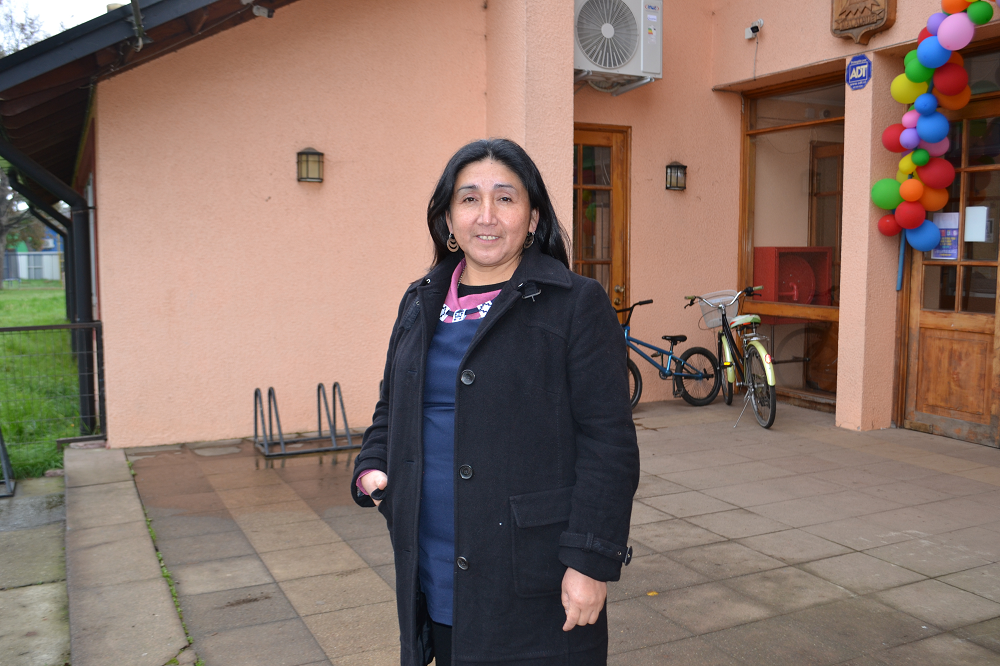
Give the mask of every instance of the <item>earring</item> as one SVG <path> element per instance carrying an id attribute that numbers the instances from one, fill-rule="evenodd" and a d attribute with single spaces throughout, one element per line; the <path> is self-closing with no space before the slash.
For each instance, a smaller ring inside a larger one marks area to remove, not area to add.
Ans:
<path id="1" fill-rule="evenodd" d="M 530 248 L 533 244 L 535 239 L 535 235 L 533 232 L 529 232 L 527 235 L 522 248 L 526 249 Z"/>
<path id="2" fill-rule="evenodd" d="M 447 247 L 449 251 L 454 252 L 459 251 L 460 247 L 454 235 L 450 233 L 447 242 Z"/>

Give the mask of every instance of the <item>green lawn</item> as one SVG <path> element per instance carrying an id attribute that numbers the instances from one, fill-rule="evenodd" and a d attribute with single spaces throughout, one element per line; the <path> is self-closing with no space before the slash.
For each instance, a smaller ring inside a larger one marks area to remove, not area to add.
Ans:
<path id="1" fill-rule="evenodd" d="M 76 364 L 70 352 L 69 331 L 46 331 L 42 332 L 0 333 L 0 421 L 16 479 L 40 476 L 48 469 L 62 468 L 62 453 L 56 448 L 55 439 L 79 434 L 76 377 Z M 0 328 L 60 324 L 65 323 L 65 294 L 58 281 L 21 281 L 18 287 L 0 290 Z"/>

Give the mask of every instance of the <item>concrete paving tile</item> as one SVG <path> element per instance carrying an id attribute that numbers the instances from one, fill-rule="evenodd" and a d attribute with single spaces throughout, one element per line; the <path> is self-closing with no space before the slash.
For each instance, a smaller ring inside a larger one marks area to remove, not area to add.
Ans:
<path id="1" fill-rule="evenodd" d="M 228 531 L 174 539 L 157 538 L 157 547 L 163 556 L 164 560 L 168 567 L 199 562 L 236 557 L 255 554 L 254 548 L 241 531 Z"/>
<path id="2" fill-rule="evenodd" d="M 789 529 L 787 525 L 762 516 L 745 509 L 736 509 L 734 510 L 688 517 L 689 522 L 731 539 L 735 539 Z"/>
<path id="3" fill-rule="evenodd" d="M 86 588 L 159 578 L 161 573 L 153 545 L 144 521 L 75 530 L 68 530 L 65 539 L 67 564 L 73 589 Z"/>
<path id="4" fill-rule="evenodd" d="M 885 546 L 864 551 L 869 555 L 906 568 L 929 577 L 939 576 L 982 566 L 991 562 L 973 554 L 965 547 L 939 543 L 929 539 L 920 538 Z"/>
<path id="5" fill-rule="evenodd" d="M 802 569 L 858 594 L 865 594 L 924 580 L 925 576 L 899 566 L 862 553 L 849 553 L 838 556 L 801 564 Z"/>
<path id="6" fill-rule="evenodd" d="M 800 474 L 807 474 L 821 471 L 842 469 L 842 465 L 838 463 L 820 458 L 811 454 L 785 457 L 769 461 L 769 464 L 793 472 Z"/>
<path id="7" fill-rule="evenodd" d="M 229 455 L 218 457 L 207 457 L 191 455 L 191 459 L 195 461 L 205 475 L 225 474 L 242 471 L 252 471 L 267 468 L 267 461 L 256 455 Z"/>
<path id="8" fill-rule="evenodd" d="M 670 558 L 692 569 L 714 581 L 781 567 L 783 563 L 737 543 L 733 542 L 723 542 L 694 547 L 669 553 Z"/>
<path id="9" fill-rule="evenodd" d="M 341 541 L 340 537 L 324 522 L 317 518 L 310 520 L 286 524 L 267 525 L 248 528 L 245 532 L 247 538 L 259 553 L 281 550 Z"/>
<path id="10" fill-rule="evenodd" d="M 337 573 L 285 581 L 279 584 L 285 595 L 300 616 L 331 612 L 349 608 L 395 600 L 394 590 L 387 585 L 373 569 L 363 568 Z"/>
<path id="11" fill-rule="evenodd" d="M 944 533 L 929 537 L 930 540 L 947 546 L 969 550 L 969 554 L 994 562 L 1000 561 L 1000 540 L 994 531 L 980 527 L 972 527 Z"/>
<path id="12" fill-rule="evenodd" d="M 391 589 L 395 590 L 396 586 L 395 581 L 395 567 L 393 563 L 389 565 L 382 565 L 377 567 L 373 567 L 373 569 L 379 576 Z"/>
<path id="13" fill-rule="evenodd" d="M 636 598 L 607 604 L 609 632 L 609 655 L 643 648 L 688 637 L 691 633 L 677 625 L 655 610 L 645 599 Z"/>
<path id="14" fill-rule="evenodd" d="M 81 487 L 69 489 L 66 496 L 67 514 L 67 530 L 82 529 L 129 522 L 141 521 L 145 518 L 133 482 L 128 481 Z"/>
<path id="15" fill-rule="evenodd" d="M 937 454 L 932 454 L 915 460 L 914 464 L 940 472 L 953 474 L 978 468 L 983 467 L 982 463 L 967 460 L 947 455 Z"/>
<path id="16" fill-rule="evenodd" d="M 997 490 L 995 485 L 951 474 L 943 474 L 939 473 L 911 480 L 916 484 L 955 496 L 973 495 Z"/>
<path id="17" fill-rule="evenodd" d="M 167 582 L 161 577 L 149 580 L 78 590 L 70 588 L 69 607 L 72 660 L 74 664 L 127 664 L 131 666 L 162 666 L 188 644 L 175 609 Z"/>
<path id="18" fill-rule="evenodd" d="M 707 489 L 705 493 L 741 507 L 751 507 L 759 505 L 843 491 L 843 487 L 836 484 L 809 478 L 801 474 L 762 481 L 717 488 Z"/>
<path id="19" fill-rule="evenodd" d="M 753 507 L 755 512 L 794 527 L 802 527 L 860 516 L 869 513 L 896 509 L 902 505 L 851 490 L 839 492 L 762 505 Z"/>
<path id="20" fill-rule="evenodd" d="M 898 647 L 877 655 L 880 666 L 915 666 L 919 665 L 938 666 L 994 666 L 1000 662 L 998 655 L 973 643 L 949 634 L 937 636 Z"/>
<path id="21" fill-rule="evenodd" d="M 345 543 L 339 542 L 270 552 L 259 555 L 276 581 L 283 581 L 351 570 L 366 567 L 365 562 Z"/>
<path id="22" fill-rule="evenodd" d="M 141 497 L 152 497 L 212 492 L 214 488 L 195 464 L 187 464 L 171 467 L 171 474 L 164 474 L 162 468 L 146 468 L 137 471 L 134 480 Z"/>
<path id="23" fill-rule="evenodd" d="M 757 461 L 744 463 L 659 475 L 668 480 L 695 490 L 703 490 L 709 488 L 734 485 L 784 476 L 791 475 L 792 472 Z"/>
<path id="24" fill-rule="evenodd" d="M 635 495 L 635 499 L 641 499 L 681 492 L 686 492 L 687 488 L 684 487 L 653 475 L 644 475 L 640 477 L 637 491 Z"/>
<path id="25" fill-rule="evenodd" d="M 724 538 L 680 519 L 635 526 L 630 530 L 630 541 L 638 541 L 656 552 L 664 552 L 722 541 Z"/>
<path id="26" fill-rule="evenodd" d="M 155 518 L 161 518 L 179 515 L 195 513 L 200 514 L 223 510 L 227 508 L 218 494 L 213 491 L 200 493 L 194 493 L 187 495 L 164 495 L 152 497 L 144 497 L 144 505 L 150 517 Z"/>
<path id="27" fill-rule="evenodd" d="M 837 484 L 844 487 L 857 490 L 867 487 L 892 483 L 896 480 L 891 477 L 877 474 L 854 467 L 848 467 L 818 472 L 808 476 Z"/>
<path id="28" fill-rule="evenodd" d="M 150 524 L 156 533 L 158 539 L 173 539 L 232 531 L 238 531 L 239 527 L 233 519 L 227 509 L 199 514 L 184 514 L 153 519 Z"/>
<path id="29" fill-rule="evenodd" d="M 951 520 L 954 528 L 963 527 L 970 527 L 995 521 L 997 517 L 1000 506 L 991 506 L 966 497 L 961 497 L 925 504 L 920 507 L 928 512 Z"/>
<path id="30" fill-rule="evenodd" d="M 236 507 L 247 507 L 259 505 L 271 505 L 279 503 L 293 501 L 299 498 L 294 491 L 283 483 L 230 490 L 220 490 L 216 492 L 227 508 L 231 510 Z"/>
<path id="31" fill-rule="evenodd" d="M 925 532 L 896 529 L 891 525 L 882 525 L 874 522 L 867 518 L 853 518 L 804 527 L 804 531 L 856 550 L 863 550 L 884 545 L 895 543 L 918 537 L 927 536 Z"/>
<path id="32" fill-rule="evenodd" d="M 981 493 L 973 495 L 965 496 L 969 499 L 978 502 L 983 503 L 995 508 L 1000 508 L 1000 489 L 992 492 Z"/>
<path id="33" fill-rule="evenodd" d="M 65 479 L 62 477 L 41 477 L 32 479 L 21 479 L 17 480 L 15 496 L 19 498 L 31 496 L 42 496 L 52 494 L 60 494 L 64 493 L 65 487 Z"/>
<path id="34" fill-rule="evenodd" d="M 625 599 L 646 596 L 651 592 L 659 594 L 670 590 L 708 582 L 708 578 L 662 555 L 655 554 L 633 558 L 627 567 L 623 567 L 620 581 L 608 583 L 608 596 L 609 602 L 619 601 Z"/>
<path id="35" fill-rule="evenodd" d="M 936 580 L 927 580 L 877 593 L 875 598 L 901 611 L 944 629 L 952 629 L 981 622 L 1000 616 L 1000 604 L 991 601 Z"/>
<path id="36" fill-rule="evenodd" d="M 665 664 L 673 664 L 679 666 L 688 666 L 694 664 L 701 666 L 739 666 L 739 662 L 697 636 L 672 642 L 608 656 L 608 666 L 649 666 Z"/>
<path id="37" fill-rule="evenodd" d="M 883 462 L 886 458 L 876 455 L 860 451 L 844 448 L 837 448 L 815 453 L 817 457 L 846 466 L 851 466 L 858 467 Z"/>
<path id="38" fill-rule="evenodd" d="M 377 536 L 351 540 L 348 544 L 368 565 L 372 567 L 394 563 L 394 556 L 391 541 L 387 534 Z"/>
<path id="39" fill-rule="evenodd" d="M 266 469 L 244 470 L 210 475 L 206 477 L 213 489 L 218 491 L 227 490 L 235 490 L 247 488 L 252 488 L 285 483 L 276 469 Z"/>
<path id="40" fill-rule="evenodd" d="M 739 592 L 747 597 L 783 613 L 799 610 L 813 606 L 853 596 L 850 592 L 834 584 L 793 567 L 786 567 L 729 579 L 722 582 L 726 586 Z"/>
<path id="41" fill-rule="evenodd" d="M 189 596 L 272 583 L 274 579 L 259 558 L 253 555 L 174 566 L 170 570 L 179 594 Z"/>
<path id="42" fill-rule="evenodd" d="M 70 633 L 68 620 L 66 586 L 62 583 L 50 583 L 0 591 L 0 663 L 15 666 L 47 666 L 70 662 Z"/>
<path id="43" fill-rule="evenodd" d="M 0 541 L 0 590 L 65 580 L 64 525 L 60 522 L 27 529 L 6 531 Z"/>
<path id="44" fill-rule="evenodd" d="M 352 655 L 382 648 L 399 649 L 399 629 L 395 601 L 387 601 L 336 611 L 306 616 L 303 620 L 326 654 L 331 661 Z"/>
<path id="45" fill-rule="evenodd" d="M 857 652 L 839 644 L 824 641 L 786 616 L 779 616 L 719 631 L 702 637 L 708 643 L 737 658 L 742 663 L 775 666 L 783 665 L 794 666 L 802 665 L 821 666 L 838 663 L 855 656 Z"/>
<path id="46" fill-rule="evenodd" d="M 630 517 L 630 524 L 632 526 L 657 522 L 671 519 L 676 517 L 650 506 L 646 503 L 638 501 L 633 501 L 632 506 L 632 511 Z M 663 498 L 653 498 L 657 500 Z"/>
<path id="47" fill-rule="evenodd" d="M 700 635 L 763 619 L 778 614 L 775 610 L 720 583 L 707 583 L 680 589 L 667 591 L 645 600 L 650 606 L 675 623 L 693 634 Z"/>
<path id="48" fill-rule="evenodd" d="M 297 617 L 295 610 L 277 585 L 273 584 L 237 588 L 218 592 L 178 597 L 188 629 L 196 643 L 201 637 L 211 634 L 241 627 L 268 623 Z"/>
<path id="49" fill-rule="evenodd" d="M 347 540 L 382 535 L 387 533 L 386 521 L 380 513 L 374 508 L 362 508 L 355 505 L 351 507 L 341 507 L 325 511 L 321 516 L 326 523 L 343 539 Z"/>
<path id="50" fill-rule="evenodd" d="M 258 527 L 312 520 L 316 518 L 316 514 L 303 500 L 298 499 L 269 505 L 257 505 L 231 508 L 230 512 L 239 527 L 245 531 Z"/>
<path id="51" fill-rule="evenodd" d="M 980 623 L 956 629 L 952 633 L 959 637 L 991 650 L 996 653 L 1000 653 L 1000 617 Z"/>
<path id="52" fill-rule="evenodd" d="M 957 472 L 958 475 L 967 479 L 985 483 L 995 486 L 1000 486 L 1000 468 L 994 467 L 981 467 L 965 471 Z"/>
<path id="53" fill-rule="evenodd" d="M 685 518 L 691 516 L 721 511 L 726 511 L 735 507 L 730 504 L 698 492 L 690 491 L 644 499 L 643 503 L 667 514 L 671 517 Z"/>
<path id="54" fill-rule="evenodd" d="M 883 476 L 890 477 L 898 481 L 908 481 L 914 479 L 935 475 L 937 472 L 906 462 L 891 460 L 886 461 L 863 466 L 859 469 Z"/>
<path id="55" fill-rule="evenodd" d="M 941 577 L 939 580 L 943 582 L 963 590 L 968 591 L 995 602 L 1000 602 L 1000 562 Z M 997 639 L 1000 640 L 1000 634 Z"/>
<path id="56" fill-rule="evenodd" d="M 355 654 L 335 660 L 307 666 L 322 666 L 326 665 L 335 666 L 397 666 L 400 662 L 400 651 L 399 647 L 372 650 Z"/>
<path id="57" fill-rule="evenodd" d="M 295 618 L 270 623 L 243 627 L 219 632 L 202 637 L 195 645 L 195 649 L 204 662 L 213 666 L 272 666 L 280 663 L 284 666 L 302 666 L 324 660 L 324 653 L 302 620 Z"/>
<path id="58" fill-rule="evenodd" d="M 349 486 L 350 476 L 344 479 L 338 478 L 320 478 L 286 481 L 287 485 L 296 492 L 299 497 L 305 500 L 323 497 L 330 499 L 342 501 L 344 505 L 355 503 L 345 488 Z"/>
<path id="59" fill-rule="evenodd" d="M 942 492 L 923 487 L 913 483 L 898 481 L 891 483 L 883 484 L 861 488 L 861 492 L 907 506 L 920 505 L 952 498 L 952 496 Z"/>
<path id="60" fill-rule="evenodd" d="M 121 449 L 78 449 L 66 448 L 64 452 L 65 484 L 66 488 L 72 488 L 108 484 L 118 482 L 132 481 L 131 472 L 128 467 L 124 453 Z"/>
<path id="61" fill-rule="evenodd" d="M 795 529 L 789 529 L 740 539 L 739 543 L 788 564 L 796 564 L 816 560 L 850 552 L 848 548 L 801 530 Z"/>
<path id="62" fill-rule="evenodd" d="M 772 464 L 779 459 L 786 459 L 792 457 L 802 457 L 806 455 L 801 442 L 777 441 L 738 446 L 729 450 L 733 453 L 754 460 L 768 460 Z"/>
<path id="63" fill-rule="evenodd" d="M 856 597 L 798 611 L 788 616 L 792 621 L 822 643 L 839 646 L 843 650 L 857 655 L 874 652 L 939 634 L 940 629 L 867 597 Z"/>

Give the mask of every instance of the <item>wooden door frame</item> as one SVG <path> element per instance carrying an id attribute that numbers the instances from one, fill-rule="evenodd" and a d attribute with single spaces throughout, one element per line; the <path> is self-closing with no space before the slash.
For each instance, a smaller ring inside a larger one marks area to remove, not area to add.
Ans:
<path id="1" fill-rule="evenodd" d="M 616 175 L 613 170 L 613 194 L 617 184 L 619 191 L 619 197 L 612 196 L 612 216 L 619 212 L 623 221 L 623 237 L 621 241 L 621 251 L 622 279 L 624 291 L 622 295 L 623 306 L 630 305 L 630 253 L 631 231 L 630 217 L 631 175 L 631 146 L 632 130 L 631 126 L 625 126 L 589 123 L 574 123 L 574 145 L 576 144 L 575 135 L 577 131 L 610 133 L 621 135 L 623 140 L 622 155 L 612 155 L 612 165 L 619 158 L 622 166 L 621 173 Z M 576 250 L 575 245 L 571 250 L 570 261 L 572 265 Z M 573 240 L 572 221 L 567 235 Z M 621 200 L 615 204 L 616 198 Z M 573 197 L 577 196 L 574 189 Z"/>

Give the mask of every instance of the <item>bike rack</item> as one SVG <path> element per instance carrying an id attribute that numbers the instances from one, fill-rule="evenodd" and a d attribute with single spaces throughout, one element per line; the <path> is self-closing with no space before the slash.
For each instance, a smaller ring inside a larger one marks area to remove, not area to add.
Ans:
<path id="1" fill-rule="evenodd" d="M 268 459 L 318 453 L 329 453 L 360 448 L 360 443 L 355 444 L 347 421 L 341 386 L 335 381 L 331 388 L 334 398 L 338 402 L 345 430 L 338 432 L 336 428 L 336 410 L 331 411 L 326 389 L 323 383 L 318 384 L 316 391 L 317 397 L 317 414 L 318 432 L 316 437 L 298 437 L 288 440 L 284 438 L 276 396 L 273 386 L 268 389 L 268 401 L 267 419 L 265 424 L 262 392 L 258 387 L 254 393 L 254 447 Z M 297 447 L 305 443 L 326 441 L 328 439 L 331 446 L 289 449 L 292 445 Z M 323 435 L 323 416 L 324 410 L 329 434 Z M 337 439 L 346 440 L 346 445 L 339 445 Z M 277 428 L 277 439 L 275 439 L 274 426 L 276 422 Z"/>
<path id="2" fill-rule="evenodd" d="M 13 496 L 15 491 L 15 482 L 13 478 L 13 473 L 8 452 L 3 437 L 2 428 L 0 428 L 0 473 L 2 473 L 3 484 L 0 488 L 0 498 L 4 498 Z"/>

